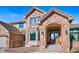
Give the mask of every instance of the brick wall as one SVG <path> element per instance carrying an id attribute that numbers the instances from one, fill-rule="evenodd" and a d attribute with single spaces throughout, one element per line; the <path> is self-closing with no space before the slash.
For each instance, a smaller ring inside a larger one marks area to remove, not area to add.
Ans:
<path id="1" fill-rule="evenodd" d="M 22 45 L 23 39 L 23 34 L 17 33 L 10 33 L 10 43 L 9 44 L 10 48 L 19 47 L 23 46 Z"/>
<path id="2" fill-rule="evenodd" d="M 9 32 L 8 31 L 5 27 L 0 24 L 0 36 L 9 36 Z"/>
<path id="3" fill-rule="evenodd" d="M 43 32 L 44 34 L 44 36 L 41 35 L 41 33 L 40 34 L 40 48 L 45 48 L 46 44 L 47 46 L 46 39 L 46 32 L 47 26 L 48 28 L 51 23 L 53 27 L 54 25 L 55 24 L 59 24 L 56 26 L 60 25 L 61 31 L 61 44 L 62 42 L 61 46 L 64 51 L 69 51 L 69 47 L 70 49 L 69 45 L 70 47 L 69 42 L 70 38 L 69 40 L 69 35 L 70 23 L 67 21 L 69 20 L 57 14 L 52 14 L 51 16 L 44 21 L 40 27 L 40 31 L 41 32 Z M 67 30 L 67 35 L 66 33 Z"/>
<path id="4" fill-rule="evenodd" d="M 40 15 L 44 15 L 43 14 L 36 10 L 26 19 L 26 24 L 27 26 L 25 32 L 26 30 L 26 47 L 30 47 L 30 43 L 28 42 L 30 42 L 29 37 L 29 30 L 34 28 L 35 29 L 36 29 L 40 26 L 36 25 L 32 26 L 30 24 L 30 18 Z"/>
<path id="5" fill-rule="evenodd" d="M 73 48 L 75 48 L 79 49 L 79 41 L 73 41 L 73 45 L 72 43 Z"/>

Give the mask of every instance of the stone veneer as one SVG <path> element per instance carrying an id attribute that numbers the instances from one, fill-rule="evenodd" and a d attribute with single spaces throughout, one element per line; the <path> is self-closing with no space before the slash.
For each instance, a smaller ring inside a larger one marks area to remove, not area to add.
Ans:
<path id="1" fill-rule="evenodd" d="M 30 42 L 29 35 L 29 30 L 32 29 L 38 29 L 40 32 L 40 41 L 39 48 L 41 49 L 45 49 L 47 45 L 47 40 L 46 36 L 47 38 L 46 34 L 46 30 L 49 25 L 52 24 L 53 27 L 53 24 L 57 24 L 60 25 L 61 31 L 61 46 L 65 52 L 69 52 L 70 46 L 70 41 L 69 34 L 70 26 L 70 22 L 67 20 L 70 20 L 58 14 L 54 13 L 50 16 L 40 25 L 31 26 L 30 23 L 30 18 L 36 16 L 43 14 L 36 10 L 35 10 L 28 18 L 27 16 L 26 23 L 27 27 L 26 28 L 26 47 L 30 47 L 30 43 L 28 42 Z M 45 35 L 42 35 L 42 31 L 44 34 Z M 67 33 L 66 34 L 66 32 L 67 32 Z"/>
<path id="2" fill-rule="evenodd" d="M 53 27 L 54 23 L 55 24 L 61 25 L 61 46 L 63 49 L 64 50 L 67 52 L 69 52 L 70 45 L 69 42 L 70 44 L 69 39 L 70 41 L 69 35 L 70 23 L 67 21 L 69 20 L 57 14 L 53 14 L 43 22 L 40 26 L 40 32 L 45 32 L 44 33 L 44 35 L 43 37 L 41 33 L 40 34 L 40 49 L 45 49 L 47 44 L 46 41 L 46 27 L 50 25 L 51 23 Z M 66 34 L 66 31 L 68 31 L 68 34 Z"/>

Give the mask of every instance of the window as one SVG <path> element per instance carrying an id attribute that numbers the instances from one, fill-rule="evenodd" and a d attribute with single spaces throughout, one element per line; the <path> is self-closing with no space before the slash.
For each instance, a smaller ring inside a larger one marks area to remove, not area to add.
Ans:
<path id="1" fill-rule="evenodd" d="M 30 30 L 30 39 L 31 41 L 35 41 L 36 39 L 36 31 L 34 30 Z"/>
<path id="2" fill-rule="evenodd" d="M 79 30 L 77 29 L 71 29 L 70 32 L 70 40 L 78 41 L 79 39 Z"/>
<path id="3" fill-rule="evenodd" d="M 37 25 L 38 24 L 40 20 L 39 17 L 34 17 L 30 19 L 30 24 L 33 25 Z"/>
<path id="4" fill-rule="evenodd" d="M 19 24 L 19 28 L 24 28 L 24 24 Z"/>
<path id="5" fill-rule="evenodd" d="M 79 32 L 79 29 L 71 29 L 70 32 Z"/>
<path id="6" fill-rule="evenodd" d="M 77 38 L 76 34 L 70 34 L 70 40 L 75 40 L 76 42 Z"/>
<path id="7" fill-rule="evenodd" d="M 78 41 L 79 39 L 79 33 L 78 35 Z"/>
<path id="8" fill-rule="evenodd" d="M 57 32 L 52 32 L 51 34 L 51 38 L 52 40 L 56 39 L 59 35 Z"/>
<path id="9" fill-rule="evenodd" d="M 51 36 L 51 40 L 54 40 L 54 33 L 52 33 Z"/>

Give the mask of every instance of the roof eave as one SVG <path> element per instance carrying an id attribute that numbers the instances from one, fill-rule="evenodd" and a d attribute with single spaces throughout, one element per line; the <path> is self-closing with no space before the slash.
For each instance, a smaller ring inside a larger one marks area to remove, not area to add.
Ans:
<path id="1" fill-rule="evenodd" d="M 24 15 L 26 16 L 24 16 L 26 20 L 28 16 L 36 10 L 40 11 L 41 13 L 46 14 L 46 12 L 35 7 L 32 7 L 28 13 L 26 14 Z"/>
<path id="2" fill-rule="evenodd" d="M 25 23 L 27 21 L 20 21 L 16 22 L 8 23 L 12 25 L 13 24 Z"/>
<path id="3" fill-rule="evenodd" d="M 48 15 L 45 15 L 42 19 L 40 23 L 42 23 L 46 17 L 48 17 L 50 14 L 55 13 L 56 13 L 66 18 L 67 18 L 70 23 L 73 21 L 73 17 L 68 15 L 68 14 L 62 12 L 56 9 L 55 9 L 51 10 L 51 11 L 46 14 Z"/>

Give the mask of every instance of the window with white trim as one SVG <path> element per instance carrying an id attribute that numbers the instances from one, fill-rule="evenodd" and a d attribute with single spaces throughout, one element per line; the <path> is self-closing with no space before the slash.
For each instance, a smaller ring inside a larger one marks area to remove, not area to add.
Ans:
<path id="1" fill-rule="evenodd" d="M 34 17 L 30 19 L 30 25 L 36 25 L 40 22 L 40 18 L 38 17 Z"/>
<path id="2" fill-rule="evenodd" d="M 24 24 L 22 22 L 20 25 L 19 23 L 19 28 L 24 28 Z"/>
<path id="3" fill-rule="evenodd" d="M 35 41 L 36 39 L 36 30 L 30 30 L 30 41 Z"/>

